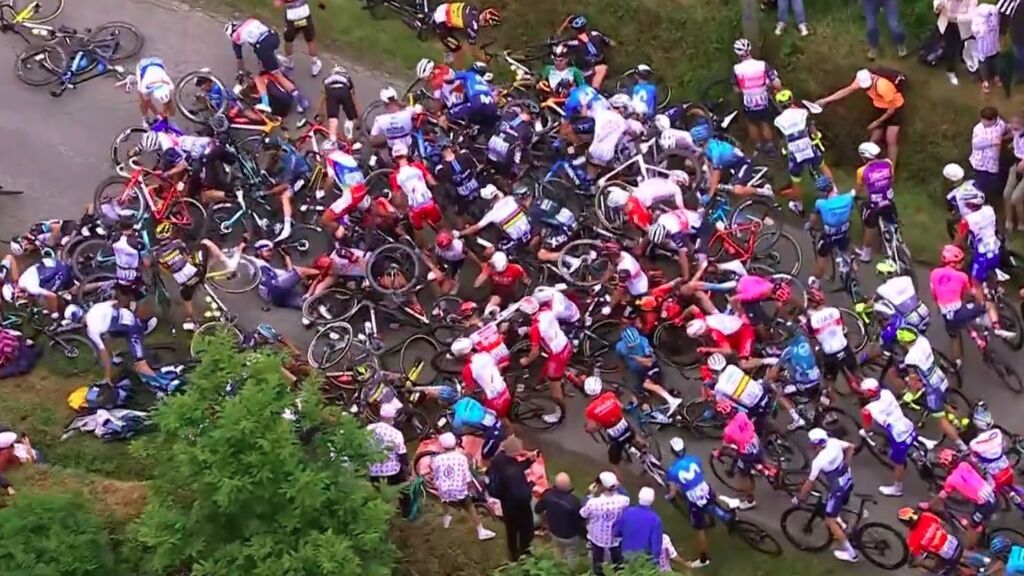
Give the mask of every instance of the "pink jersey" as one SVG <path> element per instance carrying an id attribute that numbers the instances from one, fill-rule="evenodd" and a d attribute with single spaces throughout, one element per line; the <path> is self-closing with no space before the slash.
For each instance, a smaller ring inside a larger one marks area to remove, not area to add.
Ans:
<path id="1" fill-rule="evenodd" d="M 748 275 L 740 278 L 737 283 L 736 290 L 736 295 L 741 302 L 757 302 L 766 299 L 772 294 L 773 284 L 770 280 L 754 275 Z"/>
<path id="2" fill-rule="evenodd" d="M 962 294 L 970 289 L 970 279 L 965 272 L 946 266 L 933 269 L 930 275 L 930 286 L 933 297 L 941 313 L 946 314 L 954 312 L 962 306 Z"/>
<path id="3" fill-rule="evenodd" d="M 951 494 L 958 493 L 968 500 L 980 505 L 993 501 L 996 498 L 992 488 L 969 462 L 961 462 L 949 475 L 944 482 L 941 496 L 946 497 Z"/>
<path id="4" fill-rule="evenodd" d="M 744 411 L 739 411 L 727 424 L 723 432 L 723 443 L 735 445 L 740 454 L 755 454 L 759 452 L 759 440 L 753 424 Z"/>

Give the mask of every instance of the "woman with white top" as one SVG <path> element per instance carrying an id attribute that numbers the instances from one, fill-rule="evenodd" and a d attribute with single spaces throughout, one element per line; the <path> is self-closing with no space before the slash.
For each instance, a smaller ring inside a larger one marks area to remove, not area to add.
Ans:
<path id="1" fill-rule="evenodd" d="M 978 4 L 978 0 L 933 0 L 933 10 L 938 17 L 937 22 L 937 28 L 945 43 L 945 49 L 944 56 L 946 60 L 947 74 L 951 84 L 958 85 L 958 79 L 956 73 L 956 61 L 962 57 L 962 51 L 963 41 L 971 36 L 971 22 L 973 14 Z"/>

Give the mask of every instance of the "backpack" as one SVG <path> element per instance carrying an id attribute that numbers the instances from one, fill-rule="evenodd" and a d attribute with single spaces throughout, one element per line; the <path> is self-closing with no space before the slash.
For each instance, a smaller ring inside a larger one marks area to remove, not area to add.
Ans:
<path id="1" fill-rule="evenodd" d="M 871 68 L 869 72 L 886 79 L 892 82 L 898 91 L 903 92 L 908 77 L 903 73 L 894 69 L 883 67 Z"/>

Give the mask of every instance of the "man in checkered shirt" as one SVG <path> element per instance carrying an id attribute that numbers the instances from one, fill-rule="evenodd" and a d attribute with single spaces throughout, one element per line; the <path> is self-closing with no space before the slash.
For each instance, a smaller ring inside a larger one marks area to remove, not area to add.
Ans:
<path id="1" fill-rule="evenodd" d="M 587 538 L 591 547 L 593 573 L 597 576 L 604 576 L 603 565 L 607 554 L 611 561 L 616 568 L 622 565 L 623 559 L 620 539 L 614 537 L 614 526 L 630 503 L 629 497 L 619 491 L 619 482 L 614 472 L 606 471 L 599 475 L 597 484 L 591 487 L 592 495 L 580 510 L 580 515 L 586 520 Z"/>
<path id="2" fill-rule="evenodd" d="M 471 520 L 475 524 L 479 541 L 488 540 L 494 537 L 495 533 L 485 528 L 475 511 L 470 496 L 470 484 L 473 479 L 468 458 L 457 449 L 457 440 L 453 433 L 448 432 L 441 435 L 439 439 L 443 452 L 432 457 L 430 464 L 431 475 L 439 497 L 443 504 L 466 511 Z M 447 512 L 442 520 L 445 528 L 449 527 L 453 516 Z"/>
<path id="3" fill-rule="evenodd" d="M 397 485 L 404 481 L 408 464 L 406 444 L 403 433 L 394 426 L 394 420 L 397 415 L 397 408 L 392 404 L 386 403 L 380 406 L 379 417 L 381 421 L 370 424 L 367 428 L 371 435 L 376 446 L 385 452 L 386 456 L 383 460 L 371 464 L 369 472 L 372 483 L 385 482 L 390 485 Z"/>

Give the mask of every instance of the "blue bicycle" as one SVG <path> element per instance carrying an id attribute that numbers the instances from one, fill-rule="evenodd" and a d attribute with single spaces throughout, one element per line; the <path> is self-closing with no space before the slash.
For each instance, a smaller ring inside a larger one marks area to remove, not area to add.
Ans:
<path id="1" fill-rule="evenodd" d="M 119 79 L 118 85 L 130 89 L 130 84 L 124 68 L 116 63 L 138 54 L 143 44 L 143 37 L 132 25 L 121 22 L 111 22 L 80 35 L 63 36 L 59 41 L 28 47 L 19 54 L 16 60 L 16 74 L 21 81 L 31 86 L 41 86 L 57 85 L 49 93 L 54 97 L 61 97 L 64 92 L 90 80 L 112 74 Z"/>

